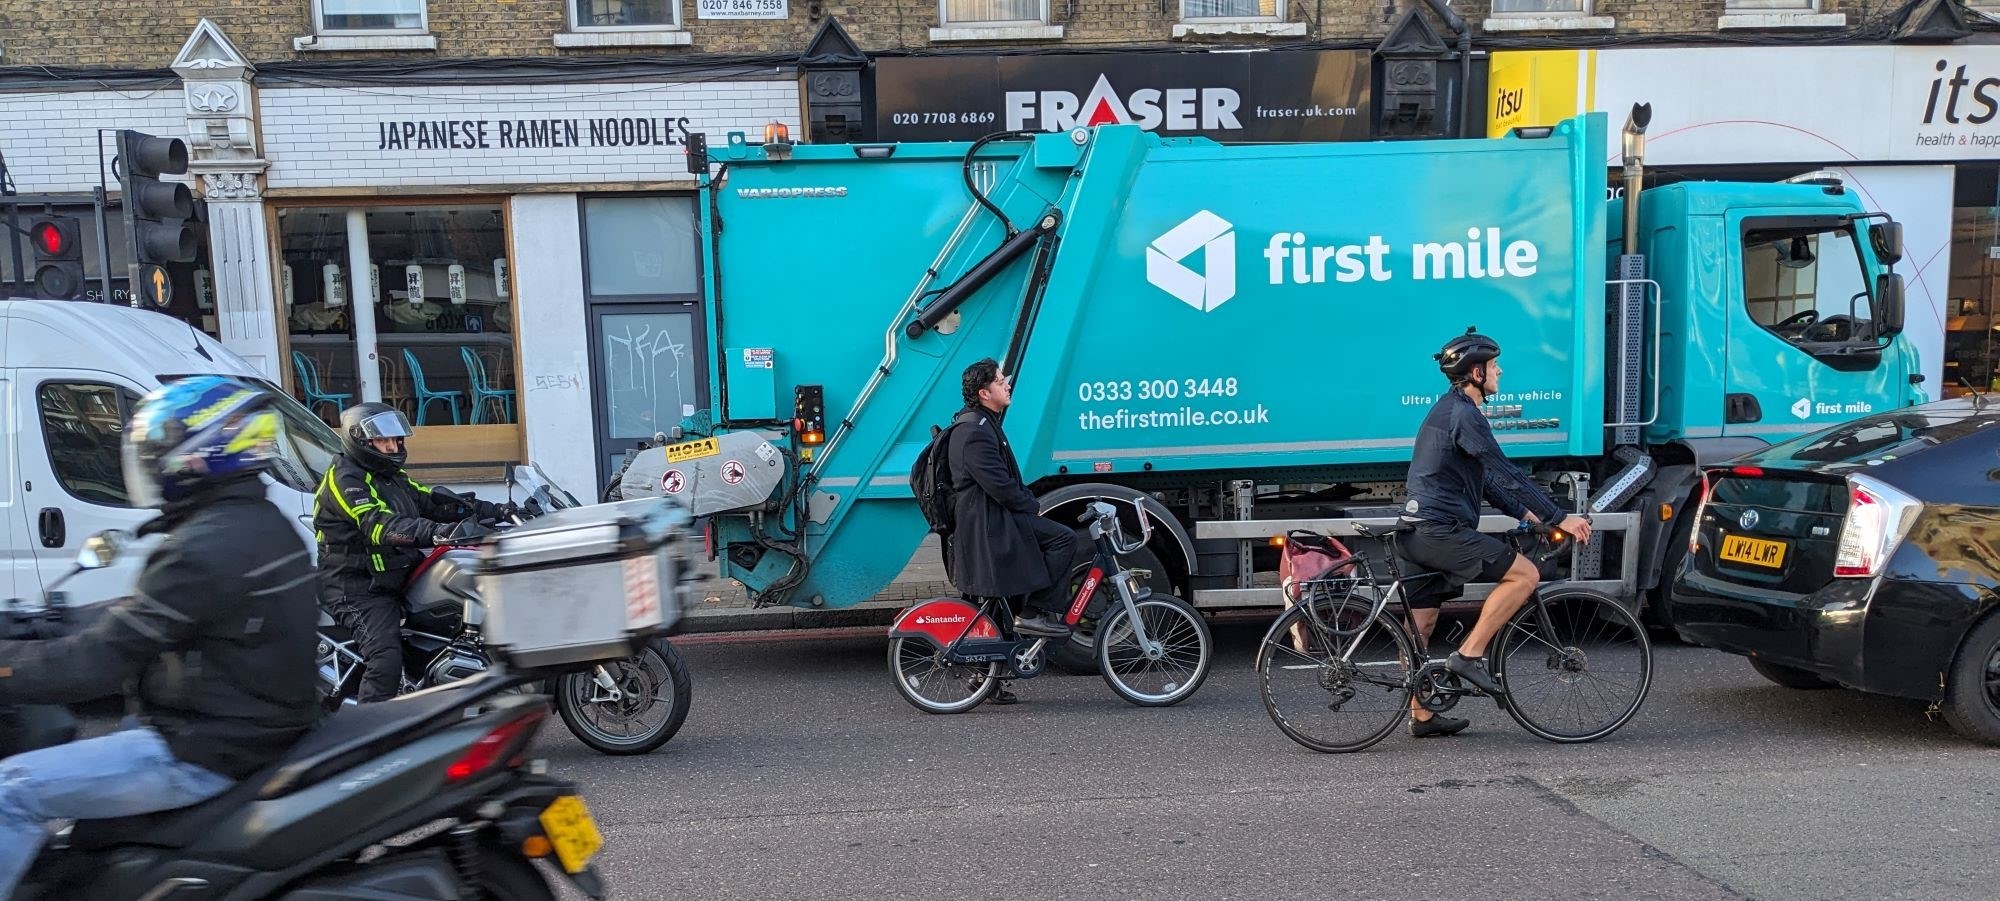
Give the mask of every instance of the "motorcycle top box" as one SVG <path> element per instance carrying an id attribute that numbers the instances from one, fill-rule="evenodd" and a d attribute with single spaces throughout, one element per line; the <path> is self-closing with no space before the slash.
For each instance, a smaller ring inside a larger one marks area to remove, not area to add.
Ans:
<path id="1" fill-rule="evenodd" d="M 560 510 L 488 539 L 480 555 L 479 590 L 487 604 L 486 643 L 519 668 L 559 667 L 629 656 L 639 640 L 653 634 L 668 634 L 679 624 L 691 587 L 681 581 L 689 564 L 684 551 L 692 520 L 685 507 L 665 497 L 639 499 Z"/>

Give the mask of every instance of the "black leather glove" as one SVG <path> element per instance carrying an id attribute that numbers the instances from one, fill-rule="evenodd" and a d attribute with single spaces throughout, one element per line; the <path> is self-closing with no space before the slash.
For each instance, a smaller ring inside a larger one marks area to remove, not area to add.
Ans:
<path id="1" fill-rule="evenodd" d="M 509 515 L 508 506 L 488 501 L 475 501 L 473 505 L 474 515 L 482 519 L 500 518 Z"/>
<path id="2" fill-rule="evenodd" d="M 467 543 L 493 532 L 478 523 L 478 517 L 474 516 L 453 522 L 438 524 L 433 539 L 434 545 L 443 545 Z"/>

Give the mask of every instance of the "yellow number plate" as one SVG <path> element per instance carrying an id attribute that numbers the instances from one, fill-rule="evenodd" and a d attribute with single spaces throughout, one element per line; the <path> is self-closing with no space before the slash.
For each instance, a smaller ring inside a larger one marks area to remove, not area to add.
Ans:
<path id="1" fill-rule="evenodd" d="M 1718 556 L 1724 560 L 1769 568 L 1781 568 L 1787 546 L 1781 542 L 1765 540 L 1738 535 L 1724 535 Z"/>
<path id="2" fill-rule="evenodd" d="M 580 797 L 572 795 L 559 798 L 540 814 L 539 820 L 565 871 L 569 873 L 581 872 L 602 845 L 602 838 L 590 813 Z"/>
<path id="3" fill-rule="evenodd" d="M 665 450 L 669 463 L 678 463 L 714 455 L 719 453 L 719 440 L 712 438 L 668 446 Z"/>

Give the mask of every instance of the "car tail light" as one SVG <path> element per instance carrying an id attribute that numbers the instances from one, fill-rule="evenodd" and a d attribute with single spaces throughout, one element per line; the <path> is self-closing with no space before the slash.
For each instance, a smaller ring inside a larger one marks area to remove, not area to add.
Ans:
<path id="1" fill-rule="evenodd" d="M 447 782 L 461 782 L 492 768 L 512 752 L 521 749 L 548 713 L 545 709 L 536 708 L 525 714 L 500 725 L 473 743 L 462 756 L 448 766 L 446 773 Z"/>
<path id="2" fill-rule="evenodd" d="M 1922 506 L 1919 501 L 1871 477 L 1856 475 L 1848 477 L 1849 504 L 1840 535 L 1834 568 L 1835 577 L 1871 578 L 1879 574 L 1885 562 L 1909 530 Z"/>
<path id="3" fill-rule="evenodd" d="M 1700 528 L 1713 488 L 1710 471 L 1704 470 L 1701 475 L 1700 499 L 1692 511 L 1693 518 L 1690 522 L 1687 553 L 1691 556 L 1697 554 L 1700 537 Z"/>

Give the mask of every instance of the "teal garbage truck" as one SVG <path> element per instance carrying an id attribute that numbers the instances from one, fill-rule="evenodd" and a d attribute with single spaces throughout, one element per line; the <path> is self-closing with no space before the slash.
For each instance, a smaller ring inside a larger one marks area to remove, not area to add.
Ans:
<path id="1" fill-rule="evenodd" d="M 1607 166 L 1610 126 L 1599 112 L 1491 139 L 1232 146 L 1112 124 L 1051 133 L 999 132 L 974 142 L 802 145 L 732 133 L 725 144 L 690 146 L 690 168 L 701 173 L 709 406 L 627 463 L 622 494 L 684 494 L 709 521 L 711 553 L 762 604 L 841 609 L 876 596 L 905 568 L 930 531 L 910 488 L 911 462 L 960 406 L 960 373 L 979 358 L 995 357 L 1015 379 L 1005 429 L 1046 517 L 1072 527 L 1091 501 L 1113 502 L 1129 535 L 1151 534 L 1134 564 L 1161 590 L 1205 608 L 1279 606 L 1274 537 L 1296 528 L 1353 536 L 1353 525 L 1393 519 L 1418 424 L 1445 384 L 1431 356 L 1449 338 L 1475 326 L 1504 345 L 1507 375 L 1487 411 L 1507 452 L 1569 507 L 1593 513 L 1598 537 L 1564 561 L 1572 578 L 1643 605 L 1682 551 L 1700 464 L 1864 413 L 1924 400 L 1915 350 L 1902 334 L 1901 227 L 1828 177 L 1802 177 L 1783 183 L 1682 183 L 1641 190 L 1646 107 L 1638 106 L 1618 136 L 1627 150 L 1621 189 Z M 1496 513 L 1482 527 L 1499 532 L 1517 524 Z"/>

